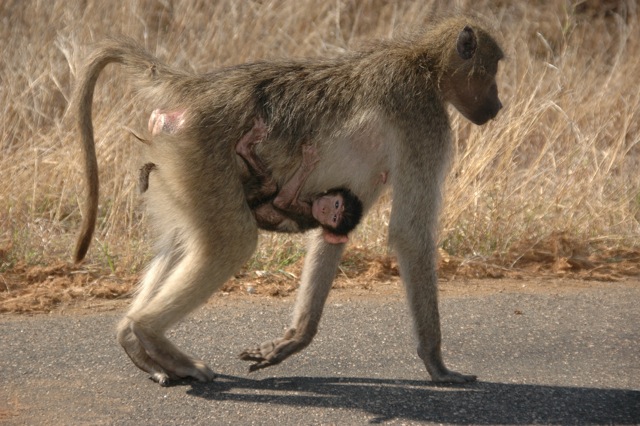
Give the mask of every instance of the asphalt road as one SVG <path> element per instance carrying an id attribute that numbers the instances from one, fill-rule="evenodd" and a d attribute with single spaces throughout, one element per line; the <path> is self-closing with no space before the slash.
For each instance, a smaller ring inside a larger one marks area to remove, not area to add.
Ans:
<path id="1" fill-rule="evenodd" d="M 640 424 L 640 282 L 633 285 L 592 288 L 566 292 L 498 293 L 445 297 L 441 302 L 445 360 L 452 369 L 479 375 L 479 382 L 465 386 L 437 386 L 431 383 L 415 352 L 415 344 L 402 294 L 330 298 L 318 337 L 306 351 L 270 369 L 249 374 L 247 365 L 235 357 L 246 346 L 278 335 L 287 323 L 292 300 L 271 300 L 253 296 L 242 299 L 218 298 L 172 331 L 171 336 L 183 349 L 206 360 L 220 376 L 210 384 L 183 382 L 168 388 L 159 387 L 133 366 L 114 340 L 114 327 L 123 311 L 66 315 L 0 316 L 0 423 L 39 425 L 113 424 L 126 425 L 270 424 L 287 425 L 311 424 L 428 423 L 471 424 Z"/>

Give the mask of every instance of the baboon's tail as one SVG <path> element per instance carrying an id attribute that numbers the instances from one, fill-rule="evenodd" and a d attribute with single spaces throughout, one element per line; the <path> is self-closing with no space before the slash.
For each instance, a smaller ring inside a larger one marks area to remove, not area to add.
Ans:
<path id="1" fill-rule="evenodd" d="M 120 63 L 148 88 L 161 84 L 164 77 L 177 74 L 129 38 L 115 38 L 99 43 L 90 55 L 79 75 L 70 105 L 70 112 L 77 116 L 84 156 L 87 187 L 87 197 L 81 230 L 77 240 L 74 257 L 76 262 L 83 260 L 90 245 L 95 227 L 97 216 L 99 197 L 99 186 L 98 169 L 92 123 L 92 103 L 95 86 L 100 73 L 108 63 Z"/>

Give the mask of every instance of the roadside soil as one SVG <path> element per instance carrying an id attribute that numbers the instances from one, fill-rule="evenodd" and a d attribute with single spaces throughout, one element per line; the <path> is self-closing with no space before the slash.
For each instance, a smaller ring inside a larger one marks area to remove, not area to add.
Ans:
<path id="1" fill-rule="evenodd" d="M 560 292 L 612 285 L 636 285 L 640 276 L 640 250 L 605 249 L 589 255 L 560 237 L 545 245 L 535 246 L 513 259 L 456 258 L 443 251 L 439 253 L 438 270 L 441 296 L 459 296 L 481 292 L 520 291 Z M 94 265 L 58 262 L 47 265 L 29 265 L 18 263 L 0 272 L 0 313 L 41 313 L 103 309 L 114 309 L 127 303 L 141 274 L 112 274 Z M 334 297 L 357 295 L 383 296 L 402 291 L 397 262 L 393 256 L 373 256 L 363 249 L 348 247 L 334 282 Z M 213 298 L 259 295 L 278 298 L 290 296 L 298 287 L 302 264 L 301 260 L 283 269 L 266 271 L 243 270 L 223 286 Z M 0 249 L 0 265 L 4 253 Z"/>

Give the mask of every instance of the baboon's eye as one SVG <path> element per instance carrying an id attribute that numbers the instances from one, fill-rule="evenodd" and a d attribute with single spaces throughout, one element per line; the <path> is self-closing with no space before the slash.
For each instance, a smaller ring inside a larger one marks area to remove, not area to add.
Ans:
<path id="1" fill-rule="evenodd" d="M 339 200 L 336 200 L 335 204 L 335 208 L 338 209 L 340 205 L 340 204 Z"/>

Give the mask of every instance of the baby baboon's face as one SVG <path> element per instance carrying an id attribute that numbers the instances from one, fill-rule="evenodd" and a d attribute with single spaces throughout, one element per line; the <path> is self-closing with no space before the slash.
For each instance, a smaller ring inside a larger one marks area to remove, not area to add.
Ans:
<path id="1" fill-rule="evenodd" d="M 335 229 L 341 222 L 344 209 L 344 201 L 342 195 L 338 194 L 332 194 L 330 195 L 325 195 L 314 200 L 312 207 L 312 215 L 322 226 L 326 226 Z"/>

